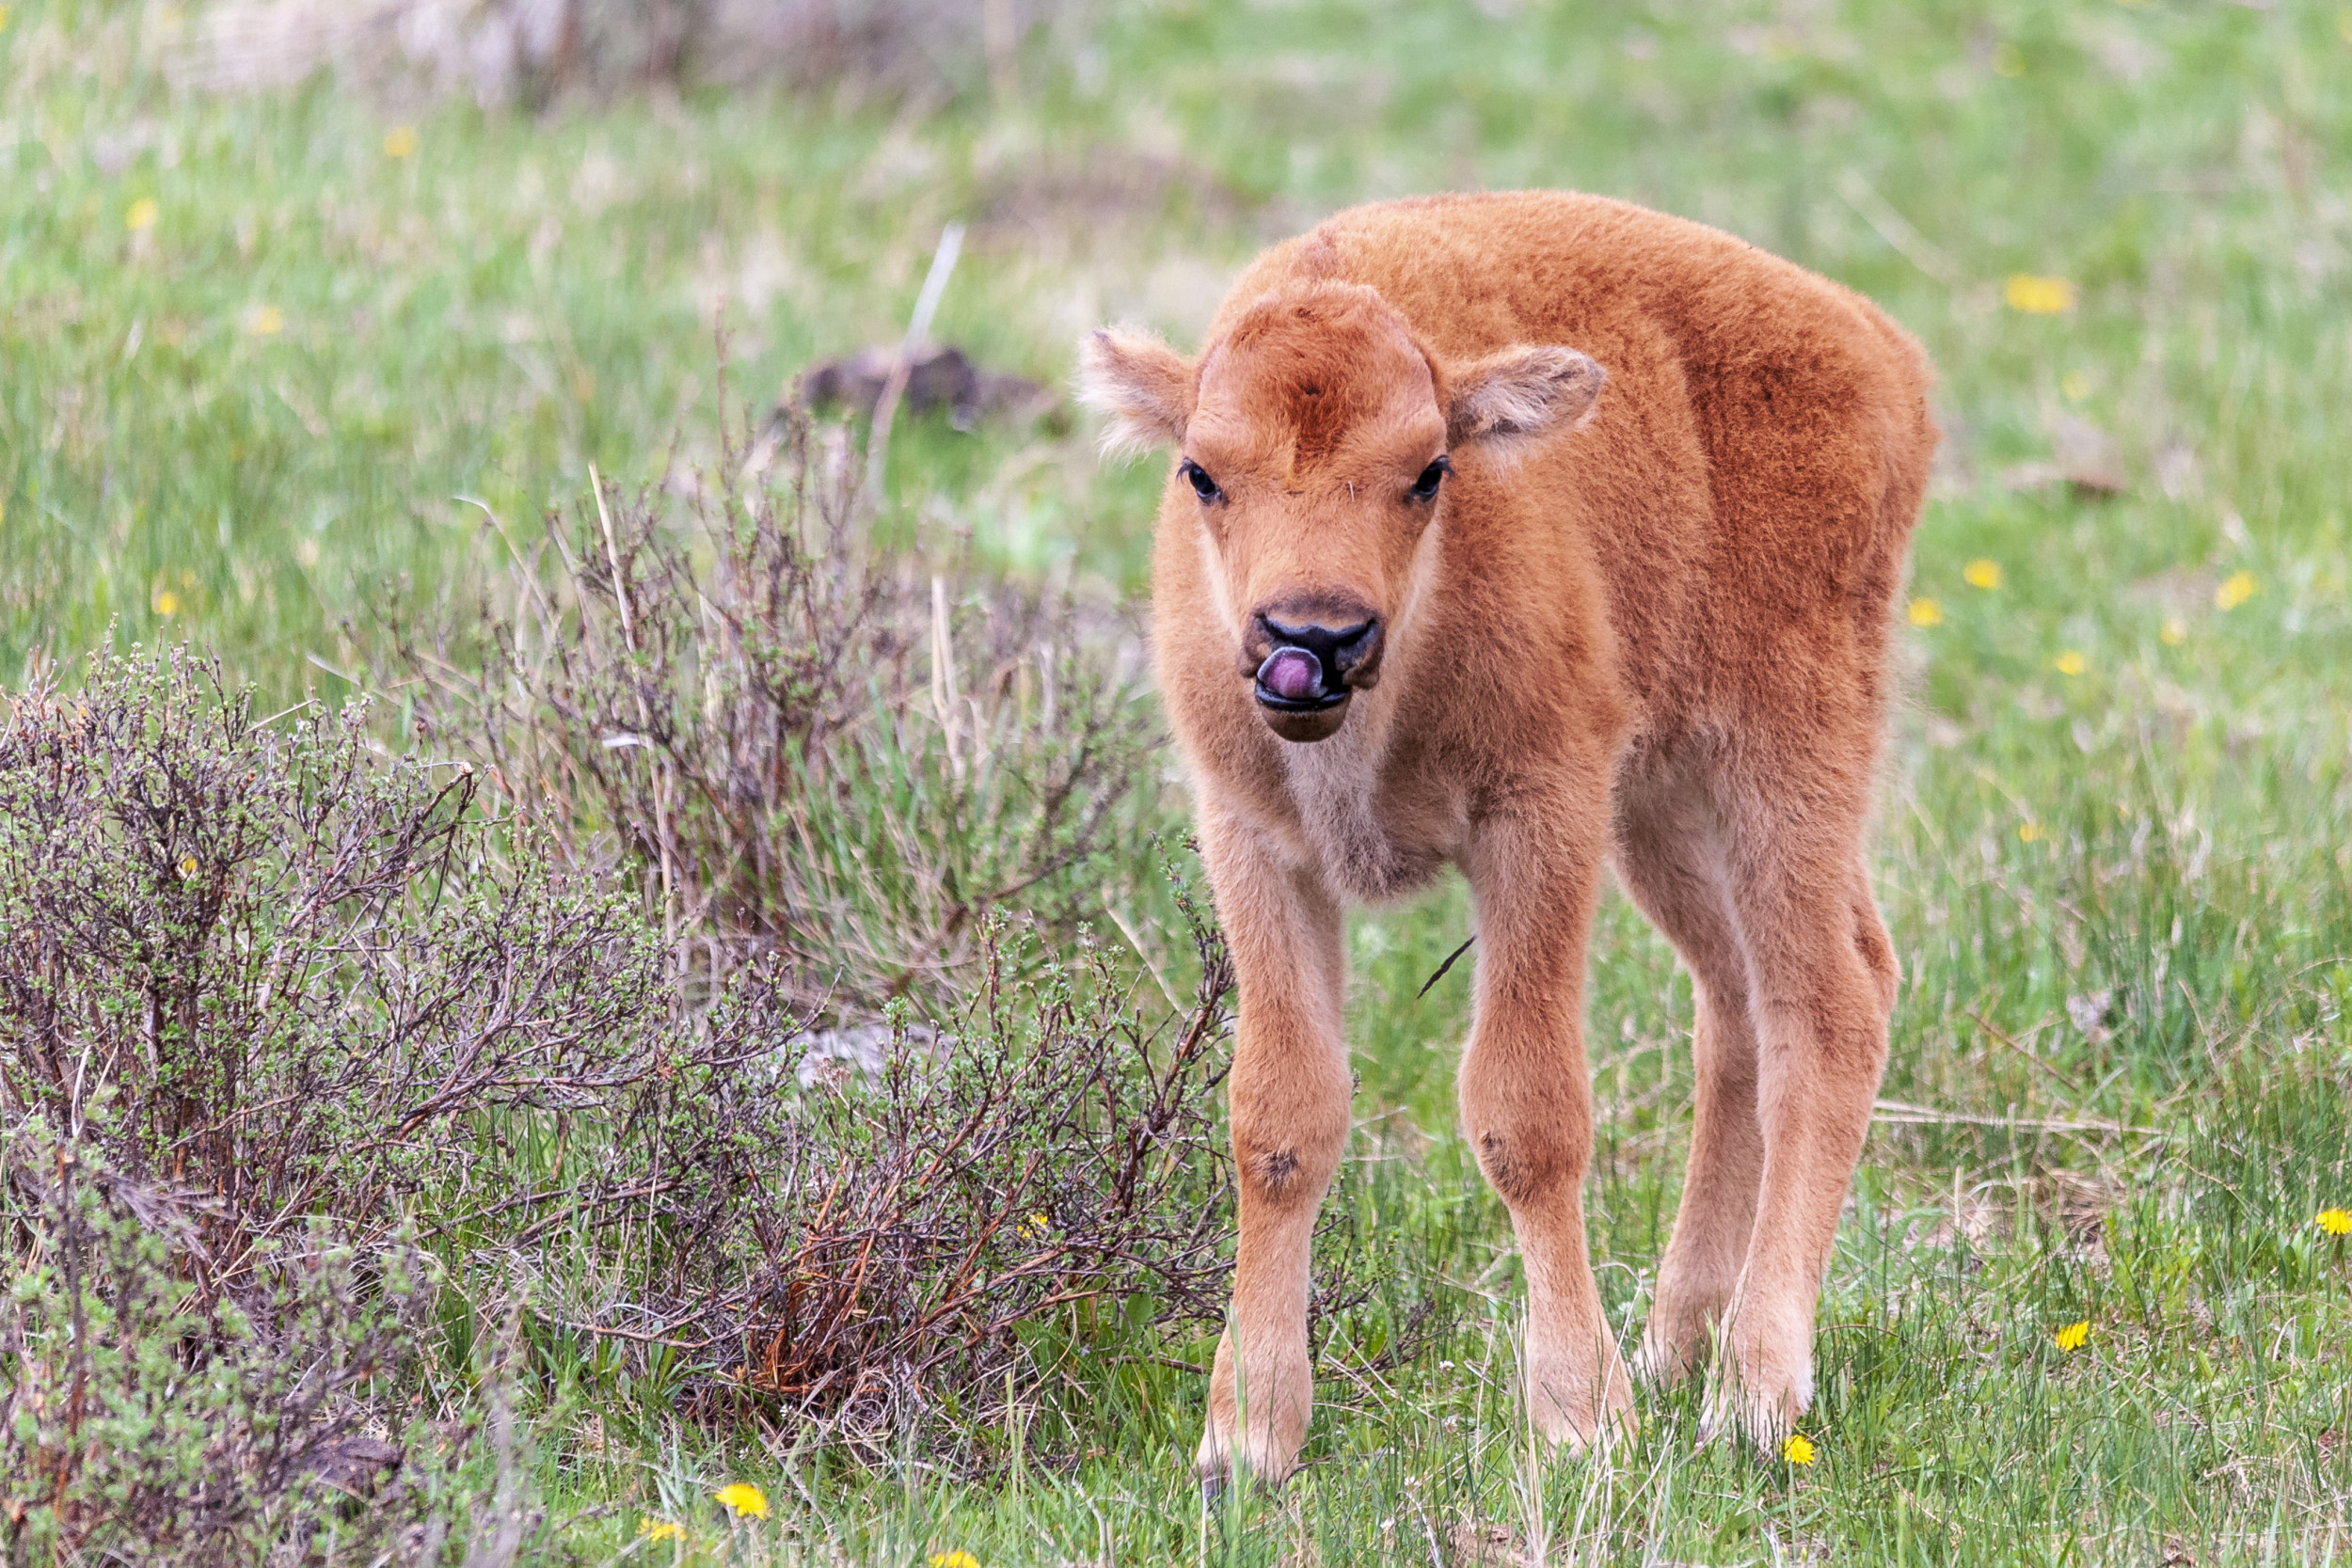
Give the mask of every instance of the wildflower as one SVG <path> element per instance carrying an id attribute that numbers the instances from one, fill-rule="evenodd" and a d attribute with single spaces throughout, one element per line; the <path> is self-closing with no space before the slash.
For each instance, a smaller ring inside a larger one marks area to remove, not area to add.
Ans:
<path id="1" fill-rule="evenodd" d="M 2086 372 L 2077 370 L 2067 372 L 2061 382 L 2061 388 L 2068 400 L 2079 402 L 2088 396 L 2091 388 L 2090 379 Z"/>
<path id="2" fill-rule="evenodd" d="M 1908 608 L 1908 617 L 1912 625 L 1922 627 L 1931 627 L 1941 624 L 1944 617 L 1940 602 L 1931 597 L 1918 597 L 1912 600 Z"/>
<path id="3" fill-rule="evenodd" d="M 153 198 L 140 198 L 130 204 L 126 211 L 124 221 L 127 230 L 134 232 L 143 231 L 154 226 L 160 215 L 159 204 Z"/>
<path id="4" fill-rule="evenodd" d="M 246 313 L 246 324 L 247 331 L 255 336 L 267 337 L 274 336 L 282 331 L 284 325 L 283 311 L 274 306 L 263 305 L 255 307 Z"/>
<path id="5" fill-rule="evenodd" d="M 2251 573 L 2242 570 L 2233 574 L 2217 587 L 2214 602 L 2217 608 L 2226 611 L 2236 608 L 2254 595 L 2258 589 L 2258 582 Z"/>
<path id="6" fill-rule="evenodd" d="M 1992 53 L 1991 63 L 1996 73 L 2008 78 L 2014 78 L 2024 75 L 2026 69 L 2026 62 L 2022 52 L 2014 44 L 2004 42 L 1995 46 Z"/>
<path id="7" fill-rule="evenodd" d="M 2003 583 L 2003 570 L 1998 562 L 1984 557 L 1970 562 L 1963 567 L 1963 578 L 1969 585 L 1983 590 L 1997 590 Z"/>
<path id="8" fill-rule="evenodd" d="M 2084 1320 L 2063 1326 L 2054 1333 L 2054 1342 L 2060 1351 L 2070 1352 L 2079 1349 L 2087 1340 L 2090 1328 L 2090 1321 Z"/>
<path id="9" fill-rule="evenodd" d="M 1052 1226 L 1051 1217 L 1042 1212 L 1032 1213 L 1016 1227 L 1021 1239 L 1032 1243 L 1042 1243 L 1050 1234 Z"/>
<path id="10" fill-rule="evenodd" d="M 928 1559 L 929 1568 L 980 1568 L 978 1561 L 973 1555 L 959 1548 L 932 1554 Z"/>
<path id="11" fill-rule="evenodd" d="M 164 590 L 155 594 L 152 601 L 152 607 L 159 615 L 169 617 L 175 614 L 180 607 L 180 601 L 176 594 L 168 590 Z"/>
<path id="12" fill-rule="evenodd" d="M 2060 652 L 2053 661 L 2053 668 L 2059 673 L 2070 676 L 2080 675 L 2087 668 L 2087 657 L 2078 650 L 2068 649 Z"/>
<path id="13" fill-rule="evenodd" d="M 682 1539 L 684 1531 L 678 1523 L 644 1515 L 641 1520 L 638 1533 L 651 1542 Z"/>
<path id="14" fill-rule="evenodd" d="M 1816 1454 L 1815 1445 L 1803 1433 L 1792 1433 L 1784 1440 L 1782 1447 L 1782 1457 L 1790 1465 L 1808 1465 L 1815 1462 Z"/>
<path id="15" fill-rule="evenodd" d="M 8 7 L 5 5 L 0 5 L 0 31 L 5 31 L 8 22 L 9 10 Z"/>
<path id="16" fill-rule="evenodd" d="M 2075 302 L 2075 287 L 2071 281 L 2063 277 L 2016 274 L 2007 278 L 2004 299 L 2010 308 L 2022 313 L 2057 314 L 2072 309 Z"/>
<path id="17" fill-rule="evenodd" d="M 2043 831 L 2039 823 L 2029 820 L 2020 824 L 2016 833 L 2020 841 L 2028 844 L 2036 842 L 2042 838 Z"/>
<path id="18" fill-rule="evenodd" d="M 413 155 L 419 148 L 419 137 L 415 127 L 404 124 L 395 126 L 387 131 L 382 143 L 384 154 L 394 159 L 405 159 Z"/>
<path id="19" fill-rule="evenodd" d="M 727 1508 L 739 1519 L 746 1517 L 767 1519 L 769 1513 L 768 1502 L 760 1489 L 751 1483 L 734 1482 L 715 1493 L 716 1499 Z"/>
<path id="20" fill-rule="evenodd" d="M 2187 630 L 2185 620 L 2177 616 L 2166 618 L 2159 628 L 2159 638 L 2166 645 L 2178 646 L 2186 640 Z"/>
<path id="21" fill-rule="evenodd" d="M 199 869 L 199 863 L 192 853 L 183 857 L 178 863 L 177 869 L 183 879 L 192 879 L 197 876 Z"/>
<path id="22" fill-rule="evenodd" d="M 2339 1207 L 2331 1207 L 2319 1212 L 2316 1217 L 2316 1223 L 2323 1231 L 2330 1235 L 2339 1236 L 2352 1235 L 2352 1212 Z"/>

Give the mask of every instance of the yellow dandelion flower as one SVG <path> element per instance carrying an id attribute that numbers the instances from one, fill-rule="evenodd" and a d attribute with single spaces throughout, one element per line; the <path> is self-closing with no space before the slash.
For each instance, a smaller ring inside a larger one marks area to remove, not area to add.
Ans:
<path id="1" fill-rule="evenodd" d="M 1801 1465 L 1811 1465 L 1815 1461 L 1817 1449 L 1813 1442 L 1802 1433 L 1792 1433 L 1784 1440 L 1782 1447 L 1782 1457 L 1789 1464 Z"/>
<path id="2" fill-rule="evenodd" d="M 737 1518 L 767 1519 L 770 1506 L 760 1489 L 751 1483 L 736 1482 L 721 1489 L 714 1494 L 717 1500 L 729 1509 Z"/>
<path id="3" fill-rule="evenodd" d="M 179 595 L 168 590 L 164 590 L 155 594 L 152 601 L 152 607 L 157 613 L 166 617 L 175 615 L 180 607 Z"/>
<path id="4" fill-rule="evenodd" d="M 199 869 L 199 863 L 196 857 L 191 854 L 183 856 L 179 862 L 177 869 L 183 879 L 192 879 L 197 876 Z"/>
<path id="5" fill-rule="evenodd" d="M 2061 388 L 2068 400 L 2079 402 L 2088 397 L 2091 388 L 2090 379 L 2087 373 L 2078 370 L 2070 372 L 2062 378 Z"/>
<path id="6" fill-rule="evenodd" d="M 2079 1348 L 2087 1341 L 2090 1329 L 2090 1321 L 2084 1320 L 2066 1325 L 2057 1330 L 2053 1337 L 2054 1342 L 2059 1350 L 2070 1353 Z"/>
<path id="7" fill-rule="evenodd" d="M 404 124 L 391 127 L 384 135 L 382 146 L 385 155 L 396 159 L 405 159 L 415 154 L 419 146 L 419 136 L 415 127 Z"/>
<path id="8" fill-rule="evenodd" d="M 677 1523 L 650 1516 L 641 1518 L 638 1533 L 651 1542 L 683 1539 L 683 1528 Z"/>
<path id="9" fill-rule="evenodd" d="M 1970 562 L 1963 567 L 1963 578 L 1970 586 L 1988 591 L 2001 588 L 2004 578 L 2003 570 L 1998 562 L 1987 558 L 1979 558 Z"/>
<path id="10" fill-rule="evenodd" d="M 2331 1207 L 2319 1212 L 2316 1217 L 2316 1223 L 2323 1231 L 2330 1235 L 2339 1236 L 2352 1235 L 2352 1212 L 2339 1207 Z"/>
<path id="11" fill-rule="evenodd" d="M 2040 841 L 2043 836 L 2043 830 L 2038 823 L 2030 820 L 2020 824 L 2017 831 L 2017 835 L 2021 842 L 2030 844 Z"/>
<path id="12" fill-rule="evenodd" d="M 2014 44 L 2004 42 L 1995 46 L 1991 55 L 1991 64 L 1995 72 L 2007 78 L 2014 78 L 2024 75 L 2026 62 L 2023 54 Z"/>
<path id="13" fill-rule="evenodd" d="M 2215 605 L 2225 611 L 2237 608 L 2258 593 L 2258 582 L 2251 573 L 2242 570 L 2232 575 L 2217 586 L 2215 595 Z"/>
<path id="14" fill-rule="evenodd" d="M 2186 641 L 2187 631 L 2185 621 L 2182 617 L 2174 616 L 2166 618 L 2159 629 L 2159 640 L 2167 645 L 2178 646 Z"/>
<path id="15" fill-rule="evenodd" d="M 285 322 L 282 310 L 275 306 L 263 305 L 254 307 L 246 315 L 246 329 L 254 336 L 272 337 L 282 331 Z"/>
<path id="16" fill-rule="evenodd" d="M 928 1560 L 929 1568 L 980 1568 L 978 1561 L 972 1554 L 960 1549 L 951 1550 L 931 1554 Z"/>
<path id="17" fill-rule="evenodd" d="M 2087 668 L 2087 658 L 2079 650 L 2069 649 L 2060 652 L 2054 659 L 2052 666 L 2058 673 L 2069 676 L 2083 674 Z"/>
<path id="18" fill-rule="evenodd" d="M 1931 597 L 1917 597 L 1911 600 L 1908 609 L 1908 618 L 1915 626 L 1931 627 L 1940 625 L 1944 619 L 1943 610 L 1939 601 Z"/>
<path id="19" fill-rule="evenodd" d="M 2074 284 L 2064 277 L 2017 274 L 2007 278 L 2004 293 L 2005 301 L 2010 308 L 2022 313 L 2040 314 L 2058 314 L 2070 310 L 2075 304 L 2076 292 Z"/>
<path id="20" fill-rule="evenodd" d="M 124 222 L 127 230 L 133 232 L 142 231 L 154 226 L 160 217 L 160 204 L 152 198 L 140 198 L 130 204 L 125 213 Z"/>

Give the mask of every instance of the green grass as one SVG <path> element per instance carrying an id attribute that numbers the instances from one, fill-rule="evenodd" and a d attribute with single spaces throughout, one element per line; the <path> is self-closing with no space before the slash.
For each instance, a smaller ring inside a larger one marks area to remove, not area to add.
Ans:
<path id="1" fill-rule="evenodd" d="M 1609 1467 L 1541 1461 L 1507 1402 L 1517 1283 L 1506 1225 L 1452 1130 L 1451 1068 L 1466 1020 L 1466 972 L 1414 994 L 1469 927 L 1458 887 L 1355 924 L 1360 1142 L 1329 1244 L 1378 1284 L 1368 1305 L 1324 1327 L 1322 1408 L 1306 1469 L 1284 1494 L 1207 1513 L 1188 1477 L 1203 1343 L 1047 1359 L 1013 1474 L 983 1483 L 640 1418 L 580 1436 L 603 1390 L 587 1366 L 538 1408 L 548 1550 L 600 1560 L 655 1513 L 711 1520 L 700 1492 L 739 1475 L 766 1487 L 775 1517 L 740 1533 L 739 1560 L 905 1562 L 954 1547 L 983 1563 L 1432 1561 L 1465 1524 L 1493 1524 L 1565 1561 L 2243 1562 L 2340 1560 L 2352 1550 L 2352 1248 L 2313 1227 L 2322 1203 L 2352 1204 L 2352 885 L 2346 870 L 2352 389 L 2352 13 L 2330 4 L 1543 5 L 1181 2 L 1099 8 L 1032 36 L 1016 98 L 919 107 L 754 94 L 563 103 L 543 118 L 377 100 L 341 85 L 229 99 L 176 91 L 157 71 L 171 7 L 10 6 L 0 69 L 0 671 L 103 640 L 197 639 L 272 691 L 344 696 L 380 652 L 389 608 L 431 606 L 495 563 L 474 496 L 508 518 L 583 492 L 588 466 L 629 484 L 713 457 L 717 299 L 726 296 L 731 400 L 764 400 L 808 358 L 898 336 L 945 220 L 975 222 L 938 328 L 989 363 L 1058 382 L 1082 329 L 1121 316 L 1193 340 L 1232 272 L 1261 244 L 1346 202 L 1444 187 L 1573 184 L 1713 222 L 1864 289 L 1930 345 L 1948 443 L 1916 545 L 1914 592 L 1942 612 L 1906 636 L 1912 688 L 1890 753 L 1878 878 L 1907 974 L 1884 1097 L 1931 1113 L 1875 1132 L 1823 1301 L 1816 1464 L 1799 1470 L 1698 1447 L 1692 1396 L 1646 1399 L 1643 1434 Z M 969 549 L 1003 570 L 1138 592 L 1155 469 L 1099 469 L 1085 432 L 967 436 L 918 421 L 893 454 L 892 539 L 917 553 Z M 1591 1041 L 1604 1132 L 1590 1206 L 1612 1321 L 1636 1333 L 1672 1213 L 1688 1111 L 1689 986 L 1636 914 L 1613 901 L 1595 947 Z M 2112 435 L 2132 483 L 2107 499 L 2004 484 L 2071 418 Z M 2071 279 L 2074 309 L 2034 316 L 2003 302 L 2012 273 Z M 1371 1365 L 1421 1302 L 1437 1331 L 1399 1365 Z M 2087 1319 L 2089 1342 L 2062 1353 L 2051 1331 Z"/>

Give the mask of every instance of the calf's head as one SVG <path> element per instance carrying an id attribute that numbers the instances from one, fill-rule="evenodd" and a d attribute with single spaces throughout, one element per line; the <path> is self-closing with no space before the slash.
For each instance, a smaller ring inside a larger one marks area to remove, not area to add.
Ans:
<path id="1" fill-rule="evenodd" d="M 1190 362 L 1156 339 L 1098 331 L 1083 345 L 1082 380 L 1088 401 L 1109 414 L 1114 444 L 1177 449 L 1161 526 L 1194 531 L 1213 599 L 1232 641 L 1234 678 L 1251 682 L 1259 713 L 1278 736 L 1295 742 L 1318 741 L 1339 731 L 1355 692 L 1375 686 L 1385 658 L 1409 630 L 1434 560 L 1458 454 L 1480 445 L 1492 451 L 1577 427 L 1590 418 L 1605 374 L 1589 356 L 1565 346 L 1517 347 L 1464 363 L 1441 363 L 1373 289 L 1318 281 L 1261 298 Z"/>

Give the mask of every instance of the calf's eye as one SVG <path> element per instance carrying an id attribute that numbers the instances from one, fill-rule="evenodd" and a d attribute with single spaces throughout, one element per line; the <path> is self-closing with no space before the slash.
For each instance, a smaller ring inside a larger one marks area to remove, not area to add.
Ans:
<path id="1" fill-rule="evenodd" d="M 1221 499 L 1221 491 L 1214 480 L 1196 464 L 1187 459 L 1181 466 L 1181 472 L 1203 502 L 1210 502 Z"/>
<path id="2" fill-rule="evenodd" d="M 1409 492 L 1410 499 L 1424 501 L 1434 499 L 1445 475 L 1453 471 L 1449 459 L 1441 455 L 1425 467 Z"/>

